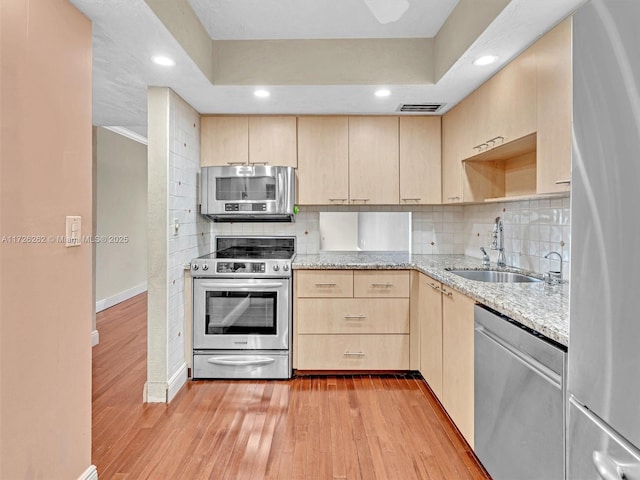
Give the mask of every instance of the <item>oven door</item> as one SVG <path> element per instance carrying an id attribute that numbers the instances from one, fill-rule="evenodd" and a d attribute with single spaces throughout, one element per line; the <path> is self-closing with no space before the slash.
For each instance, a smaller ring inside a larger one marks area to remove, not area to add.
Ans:
<path id="1" fill-rule="evenodd" d="M 281 350 L 288 350 L 290 341 L 290 279 L 210 279 L 196 278 L 194 282 L 194 296 L 193 349 Z"/>

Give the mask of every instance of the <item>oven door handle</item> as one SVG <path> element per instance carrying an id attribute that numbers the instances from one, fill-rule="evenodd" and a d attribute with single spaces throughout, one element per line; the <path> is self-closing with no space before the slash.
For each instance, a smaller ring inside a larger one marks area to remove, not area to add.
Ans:
<path id="1" fill-rule="evenodd" d="M 206 289 L 216 288 L 217 289 L 231 289 L 254 290 L 268 288 L 280 288 L 284 286 L 283 282 L 275 283 L 253 283 L 249 284 L 243 283 L 224 283 L 204 282 L 200 285 Z"/>
<path id="2" fill-rule="evenodd" d="M 232 366 L 255 366 L 266 365 L 271 364 L 275 362 L 274 358 L 267 357 L 247 356 L 227 356 L 225 357 L 213 357 L 208 359 L 207 362 L 215 365 Z"/>

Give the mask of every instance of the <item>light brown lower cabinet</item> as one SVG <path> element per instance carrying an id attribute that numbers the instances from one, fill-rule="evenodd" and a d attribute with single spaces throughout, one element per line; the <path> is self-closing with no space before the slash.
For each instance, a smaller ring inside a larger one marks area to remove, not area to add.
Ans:
<path id="1" fill-rule="evenodd" d="M 420 371 L 423 376 L 469 444 L 473 447 L 474 403 L 474 330 L 473 307 L 475 302 L 470 298 L 420 273 L 418 290 L 419 294 L 418 310 L 420 338 Z"/>
<path id="2" fill-rule="evenodd" d="M 443 393 L 442 402 L 449 415 L 472 448 L 473 447 L 474 429 L 474 303 L 472 299 L 443 285 L 442 290 L 442 332 Z"/>
<path id="3" fill-rule="evenodd" d="M 410 302 L 409 298 L 410 284 L 408 271 L 346 270 L 302 270 L 294 272 L 294 368 L 301 370 L 407 370 L 411 367 L 409 361 L 410 343 Z"/>

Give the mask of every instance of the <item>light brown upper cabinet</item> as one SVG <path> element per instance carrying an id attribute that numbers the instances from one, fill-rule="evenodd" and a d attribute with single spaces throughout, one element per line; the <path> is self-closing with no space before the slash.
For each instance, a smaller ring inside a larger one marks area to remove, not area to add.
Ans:
<path id="1" fill-rule="evenodd" d="M 537 57 L 537 81 L 538 85 L 537 106 L 538 125 L 537 140 L 537 193 L 565 192 L 570 190 L 571 164 L 572 83 L 571 29 L 572 29 L 571 19 L 567 19 L 539 40 L 533 47 Z"/>
<path id="2" fill-rule="evenodd" d="M 349 204 L 349 157 L 348 144 L 349 133 L 348 116 L 310 116 L 298 118 L 298 203 L 304 205 Z"/>
<path id="3" fill-rule="evenodd" d="M 400 117 L 399 133 L 400 137 L 400 205 L 431 204 L 441 204 L 442 191 L 441 182 L 441 117 Z"/>
<path id="4" fill-rule="evenodd" d="M 466 117 L 465 105 L 461 103 L 445 114 L 442 119 L 442 129 L 443 133 L 442 148 L 442 203 L 454 203 L 462 201 L 463 194 L 462 190 L 463 170 L 464 166 L 462 162 L 463 155 L 462 150 L 463 141 L 462 137 L 464 133 L 462 126 Z"/>
<path id="5" fill-rule="evenodd" d="M 201 121 L 201 166 L 219 165 L 224 166 L 250 164 L 288 166 L 297 167 L 297 141 L 296 116 L 202 116 Z"/>
<path id="6" fill-rule="evenodd" d="M 248 116 L 201 116 L 201 166 L 226 166 L 247 164 L 249 159 Z"/>
<path id="7" fill-rule="evenodd" d="M 349 117 L 349 169 L 350 203 L 362 205 L 391 205 L 399 203 L 399 117 L 364 117 Z"/>
<path id="8" fill-rule="evenodd" d="M 295 116 L 250 116 L 248 125 L 249 129 L 249 164 L 259 164 L 297 167 L 297 132 L 296 127 L 297 121 Z"/>

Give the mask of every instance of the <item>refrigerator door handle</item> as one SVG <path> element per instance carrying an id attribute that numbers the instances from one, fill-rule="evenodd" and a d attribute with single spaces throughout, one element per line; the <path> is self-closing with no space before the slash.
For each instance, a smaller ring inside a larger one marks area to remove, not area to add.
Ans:
<path id="1" fill-rule="evenodd" d="M 619 465 L 612 459 L 604 453 L 597 450 L 592 453 L 592 459 L 599 476 L 603 480 L 627 480 L 628 477 L 625 474 L 621 466 Z"/>

